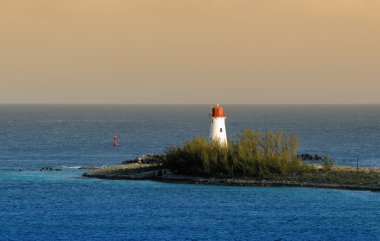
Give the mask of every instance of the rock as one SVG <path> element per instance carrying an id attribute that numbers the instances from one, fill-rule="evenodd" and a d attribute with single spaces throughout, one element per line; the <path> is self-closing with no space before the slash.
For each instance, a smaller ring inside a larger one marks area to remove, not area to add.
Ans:
<path id="1" fill-rule="evenodd" d="M 323 158 L 323 157 L 316 155 L 314 157 L 315 160 L 322 160 Z"/>
<path id="2" fill-rule="evenodd" d="M 57 168 L 47 167 L 43 167 L 39 169 L 41 170 L 39 171 L 60 171 L 63 169 Z"/>
<path id="3" fill-rule="evenodd" d="M 306 153 L 303 154 L 302 154 L 297 155 L 297 157 L 302 159 L 304 161 L 312 161 L 321 160 L 324 158 L 318 155 L 313 155 Z"/>
<path id="4" fill-rule="evenodd" d="M 149 155 L 142 155 L 132 160 L 126 160 L 121 163 L 124 164 L 137 163 L 142 164 L 152 164 L 161 163 L 162 161 L 162 156 L 158 155 L 151 155 L 147 154 Z"/>
<path id="5" fill-rule="evenodd" d="M 128 175 L 127 176 L 132 179 L 145 179 L 152 178 L 158 175 L 156 175 L 156 170 L 152 170 L 152 171 L 141 172 Z"/>
<path id="6" fill-rule="evenodd" d="M 161 177 L 163 175 L 163 171 L 161 169 L 157 171 L 156 176 Z"/>

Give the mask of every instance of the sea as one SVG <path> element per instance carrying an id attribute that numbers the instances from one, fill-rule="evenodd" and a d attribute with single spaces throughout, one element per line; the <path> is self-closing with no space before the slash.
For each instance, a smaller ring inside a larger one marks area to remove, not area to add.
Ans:
<path id="1" fill-rule="evenodd" d="M 178 145 L 195 136 L 208 136 L 210 122 L 209 115 L 212 105 L 0 105 L 0 240 L 380 240 L 380 192 L 304 188 L 272 187 L 241 187 L 161 183 L 149 181 L 115 180 L 102 180 L 82 177 L 81 166 L 100 166 L 117 164 L 144 154 L 163 153 L 169 146 Z M 229 139 L 236 140 L 243 129 L 252 129 L 257 131 L 282 130 L 298 135 L 300 144 L 299 153 L 327 155 L 340 165 L 371 167 L 380 167 L 380 105 L 225 105 L 227 133 Z M 62 171 L 39 171 L 43 167 L 58 168 Z M 113 136 L 119 136 L 119 147 L 113 147 Z"/>

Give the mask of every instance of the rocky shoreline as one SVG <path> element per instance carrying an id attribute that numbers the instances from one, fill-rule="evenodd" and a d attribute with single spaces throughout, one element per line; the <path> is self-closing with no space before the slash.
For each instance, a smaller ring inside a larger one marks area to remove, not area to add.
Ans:
<path id="1" fill-rule="evenodd" d="M 212 177 L 208 178 L 178 175 L 165 168 L 159 163 L 144 163 L 143 160 L 138 162 L 126 162 L 126 164 L 99 168 L 83 174 L 84 177 L 117 180 L 148 180 L 169 183 L 194 184 L 216 185 L 237 186 L 268 187 L 296 187 L 319 188 L 351 190 L 372 191 L 380 191 L 380 168 L 361 168 L 357 169 L 352 167 L 340 166 L 334 166 L 332 170 L 326 171 L 321 168 L 317 173 L 313 173 L 300 175 L 292 175 L 272 177 L 263 179 L 243 178 L 218 178 Z"/>
<path id="2" fill-rule="evenodd" d="M 152 178 L 148 180 L 157 181 L 171 183 L 196 184 L 217 185 L 234 186 L 257 187 L 297 187 L 314 188 L 335 189 L 348 190 L 369 191 L 380 192 L 380 187 L 375 187 L 355 185 L 326 184 L 316 183 L 303 182 L 293 181 L 280 181 L 270 180 L 240 179 L 218 178 L 202 178 L 188 177 L 168 178 L 165 177 L 161 178 Z"/>
<path id="3" fill-rule="evenodd" d="M 83 173 L 83 176 L 93 178 L 116 180 L 146 180 L 162 182 L 168 183 L 187 184 L 196 184 L 215 185 L 255 187 L 299 187 L 318 188 L 335 189 L 350 190 L 373 191 L 380 192 L 380 186 L 351 185 L 338 184 L 322 183 L 315 183 L 294 181 L 278 180 L 252 179 L 221 178 L 208 178 L 185 176 L 178 175 L 172 174 L 159 176 L 158 174 L 148 173 L 141 173 L 141 176 L 132 175 L 110 174 Z"/>

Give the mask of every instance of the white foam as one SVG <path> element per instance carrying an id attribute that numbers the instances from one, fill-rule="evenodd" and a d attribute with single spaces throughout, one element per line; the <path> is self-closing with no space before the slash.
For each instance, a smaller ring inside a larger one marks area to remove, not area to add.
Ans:
<path id="1" fill-rule="evenodd" d="M 66 167 L 68 166 L 64 166 L 61 168 L 68 169 L 79 169 L 83 166 L 70 166 Z"/>

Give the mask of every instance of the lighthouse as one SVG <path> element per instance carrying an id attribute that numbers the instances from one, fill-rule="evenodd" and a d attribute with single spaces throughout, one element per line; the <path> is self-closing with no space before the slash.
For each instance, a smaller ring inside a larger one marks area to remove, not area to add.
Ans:
<path id="1" fill-rule="evenodd" d="M 223 107 L 219 106 L 219 104 L 216 105 L 216 106 L 212 108 L 211 121 L 210 131 L 209 138 L 210 141 L 216 141 L 220 143 L 222 145 L 227 145 L 227 139 L 225 123 L 226 116 L 224 115 L 224 111 Z"/>

